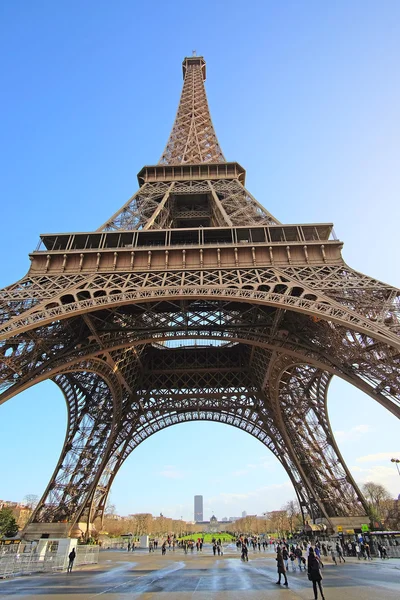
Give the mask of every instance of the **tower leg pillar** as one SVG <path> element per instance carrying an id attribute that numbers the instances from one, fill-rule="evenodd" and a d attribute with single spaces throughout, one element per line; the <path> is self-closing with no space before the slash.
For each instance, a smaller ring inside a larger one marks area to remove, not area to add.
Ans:
<path id="1" fill-rule="evenodd" d="M 291 452 L 294 461 L 308 489 L 314 508 L 310 516 L 315 523 L 324 523 L 331 528 L 345 520 L 347 524 L 353 522 L 356 527 L 365 522 L 367 507 L 364 499 L 349 471 L 337 447 L 328 418 L 326 400 L 328 386 L 332 375 L 315 366 L 304 364 L 297 364 L 293 359 L 283 356 L 275 364 L 270 379 L 271 396 L 275 403 L 275 413 L 287 445 Z"/>
<path id="2" fill-rule="evenodd" d="M 80 525 L 81 517 L 86 504 L 102 473 L 116 430 L 115 423 L 119 416 L 120 392 L 116 381 L 94 372 L 87 371 L 59 375 L 54 378 L 63 391 L 68 404 L 68 431 L 62 452 L 54 473 L 46 490 L 23 533 L 25 537 L 37 539 L 43 536 L 50 537 L 81 537 L 87 534 L 88 524 Z"/>

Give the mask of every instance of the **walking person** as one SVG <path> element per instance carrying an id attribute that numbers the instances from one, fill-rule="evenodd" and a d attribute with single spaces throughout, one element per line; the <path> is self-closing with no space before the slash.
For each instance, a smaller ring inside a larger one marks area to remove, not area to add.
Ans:
<path id="1" fill-rule="evenodd" d="M 289 556 L 288 551 L 285 545 L 282 550 L 282 556 L 284 563 L 286 571 L 288 571 L 288 562 Z"/>
<path id="2" fill-rule="evenodd" d="M 365 550 L 365 546 L 364 542 L 362 542 L 360 541 L 361 556 L 365 559 L 363 560 L 367 560 L 367 556 Z"/>
<path id="3" fill-rule="evenodd" d="M 368 543 L 366 541 L 365 546 L 365 552 L 368 560 L 372 560 L 370 549 L 370 547 Z"/>
<path id="4" fill-rule="evenodd" d="M 294 553 L 294 551 L 291 551 L 290 555 L 289 555 L 291 563 L 292 568 L 292 572 L 296 572 L 296 566 L 295 561 L 296 557 Z"/>
<path id="5" fill-rule="evenodd" d="M 323 590 L 321 582 L 322 581 L 321 566 L 321 562 L 315 554 L 312 546 L 309 550 L 309 554 L 307 562 L 308 572 L 308 579 L 313 582 L 314 600 L 317 600 L 318 596 L 317 587 L 317 583 L 321 596 L 322 600 L 326 600 L 324 598 Z"/>
<path id="6" fill-rule="evenodd" d="M 357 543 L 355 547 L 355 549 L 358 560 L 361 560 L 361 548 L 359 544 Z"/>
<path id="7" fill-rule="evenodd" d="M 337 564 L 336 557 L 335 555 L 335 551 L 333 547 L 334 546 L 329 546 L 328 549 L 329 553 L 330 552 L 332 560 L 335 564 L 336 566 Z"/>
<path id="8" fill-rule="evenodd" d="M 283 585 L 288 586 L 288 582 L 286 574 L 286 571 L 281 549 L 279 545 L 277 548 L 277 555 L 276 559 L 277 563 L 278 581 L 277 580 L 276 584 L 281 584 L 281 576 L 283 575 L 285 580 Z"/>
<path id="9" fill-rule="evenodd" d="M 75 548 L 69 553 L 68 557 L 69 559 L 69 563 L 67 568 L 67 572 L 72 572 L 72 569 L 74 561 L 76 557 L 76 553 Z"/>
<path id="10" fill-rule="evenodd" d="M 319 546 L 315 546 L 314 552 L 317 558 L 320 562 L 323 569 L 323 564 L 321 558 L 321 554 Z"/>
<path id="11" fill-rule="evenodd" d="M 246 545 L 247 544 L 242 544 L 242 548 L 241 557 L 242 561 L 247 562 L 248 562 L 248 549 Z"/>
<path id="12" fill-rule="evenodd" d="M 340 564 L 343 560 L 344 564 L 346 562 L 345 560 L 341 546 L 338 541 L 338 543 L 336 543 L 336 550 L 339 560 Z"/>
<path id="13" fill-rule="evenodd" d="M 349 541 L 347 544 L 347 546 L 348 556 L 352 556 L 353 555 L 352 546 L 351 542 Z"/>
<path id="14" fill-rule="evenodd" d="M 299 545 L 295 549 L 295 553 L 298 563 L 300 573 L 302 570 L 302 551 Z"/>

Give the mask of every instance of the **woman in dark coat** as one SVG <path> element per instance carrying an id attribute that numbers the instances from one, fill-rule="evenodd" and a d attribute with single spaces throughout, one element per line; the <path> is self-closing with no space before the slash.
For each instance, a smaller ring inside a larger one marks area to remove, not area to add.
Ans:
<path id="1" fill-rule="evenodd" d="M 288 586 L 287 576 L 286 575 L 286 571 L 282 554 L 280 546 L 278 546 L 277 549 L 277 553 L 276 562 L 277 560 L 278 581 L 277 580 L 276 584 L 280 584 L 281 582 L 281 575 L 283 575 L 285 580 L 283 585 Z"/>
<path id="2" fill-rule="evenodd" d="M 321 582 L 322 581 L 322 577 L 320 569 L 321 567 L 321 563 L 317 556 L 314 554 L 314 550 L 310 547 L 309 551 L 308 562 L 308 578 L 313 584 L 314 595 L 314 599 L 317 600 L 318 596 L 317 589 L 317 582 L 319 588 L 322 600 L 326 600 L 324 598 L 323 590 Z"/>

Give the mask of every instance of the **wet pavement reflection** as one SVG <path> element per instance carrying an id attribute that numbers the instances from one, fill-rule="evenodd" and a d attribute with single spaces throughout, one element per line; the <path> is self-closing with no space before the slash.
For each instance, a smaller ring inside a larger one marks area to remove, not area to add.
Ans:
<path id="1" fill-rule="evenodd" d="M 43 600 L 87 600 L 101 597 L 105 600 L 159 600 L 164 599 L 193 600 L 259 600 L 263 599 L 290 600 L 314 600 L 312 585 L 304 572 L 288 572 L 289 589 L 277 585 L 276 562 L 273 553 L 258 552 L 249 554 L 249 563 L 243 563 L 235 547 L 231 546 L 226 548 L 223 556 L 213 556 L 210 547 L 205 546 L 202 553 L 184 554 L 181 550 L 167 552 L 166 556 L 162 556 L 160 551 L 151 554 L 147 552 L 101 551 L 99 565 L 79 568 L 70 573 L 30 576 L 12 580 L 0 581 L 0 600 L 4 598 Z M 323 582 L 326 600 L 400 600 L 400 560 L 363 562 L 351 559 L 337 566 L 327 562 L 323 571 Z"/>

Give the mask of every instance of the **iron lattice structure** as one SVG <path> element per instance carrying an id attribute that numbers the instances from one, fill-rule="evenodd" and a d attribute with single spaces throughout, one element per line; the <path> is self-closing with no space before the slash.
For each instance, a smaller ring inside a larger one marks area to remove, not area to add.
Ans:
<path id="1" fill-rule="evenodd" d="M 399 360 L 400 356 L 399 290 L 349 268 L 341 256 L 342 243 L 333 237 L 331 224 L 281 225 L 245 188 L 245 171 L 239 164 L 225 161 L 211 122 L 204 86 L 205 63 L 202 57 L 189 57 L 183 61 L 184 86 L 173 130 L 158 165 L 144 167 L 138 175 L 139 191 L 96 232 L 41 236 L 41 245 L 31 255 L 31 269 L 23 279 L 1 291 L 1 403 L 44 379 L 52 379 L 61 389 L 68 405 L 68 426 L 63 450 L 50 482 L 31 519 L 31 524 L 67 522 L 69 531 L 78 522 L 92 522 L 103 515 L 109 490 L 122 463 L 143 440 L 164 428 L 187 421 L 217 421 L 245 430 L 267 446 L 288 472 L 303 511 L 332 525 L 334 518 L 365 514 L 366 504 L 336 445 L 327 413 L 327 390 L 333 374 L 361 389 L 399 418 L 400 408 Z"/>

